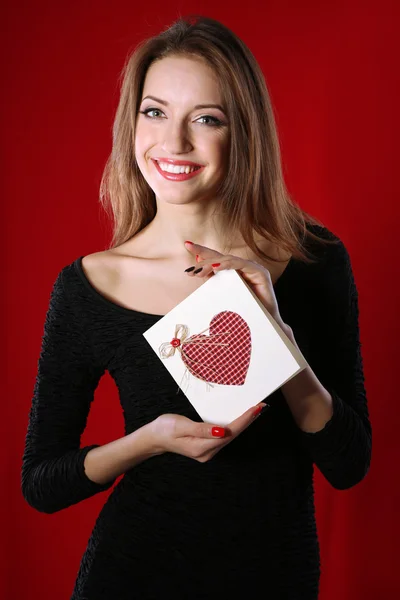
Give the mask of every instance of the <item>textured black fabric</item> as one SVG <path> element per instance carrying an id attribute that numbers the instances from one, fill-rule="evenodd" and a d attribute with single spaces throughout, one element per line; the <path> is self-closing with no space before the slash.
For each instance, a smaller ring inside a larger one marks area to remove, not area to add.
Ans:
<path id="1" fill-rule="evenodd" d="M 279 389 L 268 398 L 271 408 L 206 464 L 170 452 L 147 460 L 126 473 L 111 492 L 98 517 L 81 562 L 71 600 L 119 600 L 245 598 L 308 600 L 317 598 L 320 572 L 319 549 L 314 512 L 313 462 L 336 489 L 347 489 L 361 480 L 370 468 L 371 432 L 366 399 L 358 324 L 358 297 L 348 252 L 341 241 L 338 246 L 309 246 L 320 258 L 315 266 L 292 259 L 274 288 L 283 320 L 292 327 L 297 342 L 307 361 L 333 398 L 334 415 L 321 431 L 311 434 L 299 430 Z M 47 313 L 22 465 L 22 492 L 27 502 L 37 510 L 52 514 L 111 487 L 116 480 L 98 486 L 86 476 L 83 465 L 86 453 L 96 445 L 80 448 L 80 437 L 84 430 L 96 386 L 106 369 L 117 384 L 127 435 L 163 413 L 172 412 L 200 421 L 199 417 L 141 334 L 161 317 L 131 310 L 108 301 L 92 287 L 81 268 L 82 256 L 61 270 L 54 284 Z M 308 226 L 323 235 L 335 237 L 327 228 Z"/>

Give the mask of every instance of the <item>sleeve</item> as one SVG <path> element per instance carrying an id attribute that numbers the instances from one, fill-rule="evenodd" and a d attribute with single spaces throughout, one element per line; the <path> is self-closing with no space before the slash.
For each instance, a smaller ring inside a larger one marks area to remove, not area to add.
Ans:
<path id="1" fill-rule="evenodd" d="M 327 269 L 325 300 L 320 309 L 321 318 L 318 337 L 310 366 L 318 378 L 331 395 L 333 400 L 333 414 L 322 430 L 314 433 L 300 431 L 301 439 L 316 465 L 323 475 L 334 488 L 342 490 L 350 488 L 362 480 L 369 471 L 372 447 L 372 432 L 367 403 L 359 329 L 359 316 L 358 293 L 348 252 L 341 240 L 338 245 L 332 247 L 335 251 Z"/>
<path id="2" fill-rule="evenodd" d="M 50 514 L 62 510 L 112 486 L 116 479 L 104 484 L 99 484 L 89 479 L 84 470 L 84 460 L 87 453 L 98 444 L 80 448 L 80 438 L 85 428 L 94 392 L 105 369 L 94 363 L 83 321 L 74 311 L 65 289 L 63 277 L 64 268 L 58 275 L 52 289 L 44 326 L 44 332 L 34 388 L 22 461 L 21 486 L 23 497 L 31 506 L 39 511 Z"/>

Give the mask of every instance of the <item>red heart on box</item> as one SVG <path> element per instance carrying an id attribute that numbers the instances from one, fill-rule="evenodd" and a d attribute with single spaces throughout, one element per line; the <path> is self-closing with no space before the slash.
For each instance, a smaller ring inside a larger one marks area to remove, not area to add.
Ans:
<path id="1" fill-rule="evenodd" d="M 251 336 L 250 329 L 245 320 L 237 313 L 230 311 L 223 311 L 214 316 L 210 322 L 209 335 L 195 334 L 185 340 L 181 347 L 181 357 L 190 372 L 195 376 L 208 382 L 226 385 L 244 385 L 250 361 L 251 351 Z"/>

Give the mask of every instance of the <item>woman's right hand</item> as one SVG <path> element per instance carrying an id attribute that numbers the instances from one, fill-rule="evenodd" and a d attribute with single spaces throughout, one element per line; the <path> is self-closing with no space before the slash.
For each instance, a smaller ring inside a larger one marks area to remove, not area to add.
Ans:
<path id="1" fill-rule="evenodd" d="M 164 414 L 148 424 L 149 430 L 155 455 L 166 452 L 171 452 L 183 455 L 203 463 L 208 461 L 220 450 L 232 441 L 254 421 L 260 413 L 266 403 L 261 403 L 249 409 L 235 420 L 225 427 L 203 422 L 196 422 L 186 417 L 175 414 Z"/>

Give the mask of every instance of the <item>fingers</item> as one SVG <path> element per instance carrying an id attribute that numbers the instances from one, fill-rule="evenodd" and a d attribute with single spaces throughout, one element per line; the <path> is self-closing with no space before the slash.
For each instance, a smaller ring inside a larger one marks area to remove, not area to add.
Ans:
<path id="1" fill-rule="evenodd" d="M 212 439 L 223 438 L 227 435 L 226 428 L 215 424 L 207 423 L 197 423 L 193 422 L 193 431 L 189 434 L 185 435 L 191 435 L 195 437 L 208 439 Z"/>
<path id="2" fill-rule="evenodd" d="M 261 409 L 267 404 L 261 403 L 251 408 L 238 418 L 225 427 L 216 424 L 200 422 L 196 422 L 182 415 L 170 414 L 163 414 L 149 424 L 152 437 L 154 437 L 154 445 L 159 453 L 170 452 L 180 454 L 201 462 L 206 462 L 212 459 L 223 447 L 227 445 L 256 419 L 261 413 Z"/>
<path id="3" fill-rule="evenodd" d="M 225 427 L 216 424 L 193 421 L 185 417 L 176 415 L 168 415 L 174 419 L 174 432 L 164 445 L 167 451 L 177 452 L 193 459 L 199 462 L 205 463 L 212 459 L 221 449 L 232 441 L 258 417 L 266 404 L 262 402 L 248 410 L 242 415 Z"/>
<path id="4" fill-rule="evenodd" d="M 196 255 L 196 264 L 192 266 L 185 270 L 188 276 L 194 277 L 192 276 L 204 277 L 209 275 L 213 275 L 216 270 L 223 265 L 231 268 L 227 264 L 226 258 L 222 259 L 218 257 L 211 259 L 204 259 L 203 255 Z"/>
<path id="5" fill-rule="evenodd" d="M 193 254 L 201 254 L 203 258 L 211 258 L 221 256 L 223 255 L 217 251 L 202 245 L 196 244 L 190 241 L 185 241 L 185 248 Z"/>
<path id="6" fill-rule="evenodd" d="M 182 415 L 174 415 L 166 414 L 162 415 L 156 420 L 158 424 L 158 434 L 166 438 L 193 438 L 215 440 L 215 441 L 222 440 L 229 441 L 238 435 L 252 423 L 260 414 L 262 409 L 266 406 L 266 402 L 261 402 L 255 406 L 253 406 L 225 427 L 216 423 L 207 423 L 194 421 Z"/>
<path id="7" fill-rule="evenodd" d="M 203 253 L 196 256 L 196 264 L 184 271 L 189 275 L 187 276 L 193 276 L 204 277 L 211 274 L 213 275 L 216 271 L 227 269 L 243 270 L 246 268 L 246 264 L 251 262 L 241 258 L 228 255 L 210 258 L 204 257 Z M 257 265 L 256 267 L 251 266 L 250 272 L 253 272 L 262 268 Z"/>
<path id="8" fill-rule="evenodd" d="M 262 410 L 268 404 L 262 402 L 257 405 L 249 409 L 239 417 L 230 423 L 226 428 L 233 437 L 237 436 L 245 429 L 260 415 Z"/>
<path id="9" fill-rule="evenodd" d="M 225 427 L 209 423 L 203 423 L 191 422 L 192 425 L 190 433 L 185 425 L 185 433 L 182 435 L 190 435 L 194 437 L 210 439 L 227 438 L 235 437 L 242 431 L 248 427 L 261 413 L 262 409 L 266 406 L 266 403 L 262 402 L 257 405 L 249 409 L 235 420 Z"/>

